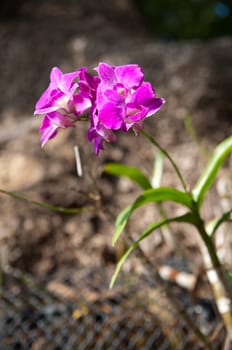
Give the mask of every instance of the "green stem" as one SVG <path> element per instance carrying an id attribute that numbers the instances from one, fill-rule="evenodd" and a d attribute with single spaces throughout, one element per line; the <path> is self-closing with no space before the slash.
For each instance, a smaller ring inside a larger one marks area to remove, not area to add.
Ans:
<path id="1" fill-rule="evenodd" d="M 177 311 L 180 317 L 183 317 L 186 323 L 194 334 L 197 339 L 203 344 L 204 344 L 204 349 L 210 350 L 214 350 L 215 349 L 208 339 L 197 326 L 187 312 L 185 308 L 179 301 L 176 297 L 175 295 L 165 282 L 160 275 L 156 266 L 147 256 L 144 252 L 140 245 L 137 248 L 140 256 L 144 262 L 146 267 L 147 265 L 150 269 L 151 274 L 156 282 L 159 284 L 169 300 Z M 129 236 L 130 240 L 134 241 L 131 236 Z"/>
<path id="2" fill-rule="evenodd" d="M 224 213 L 218 220 L 215 224 L 212 231 L 210 236 L 213 237 L 220 225 L 225 222 L 230 220 L 232 213 L 232 209 L 230 209 L 230 210 Z"/>
<path id="3" fill-rule="evenodd" d="M 0 193 L 7 195 L 11 197 L 30 204 L 36 205 L 36 206 L 51 210 L 55 212 L 57 212 L 67 214 L 77 214 L 85 211 L 89 211 L 94 210 L 94 207 L 92 206 L 86 206 L 78 208 L 67 208 L 53 205 L 43 202 L 32 200 L 22 195 L 15 192 L 7 191 L 0 189 Z"/>
<path id="4" fill-rule="evenodd" d="M 198 207 L 195 202 L 192 209 L 196 220 L 195 225 L 201 237 L 204 244 L 201 244 L 201 249 L 204 262 L 208 278 L 209 281 L 212 287 L 219 313 L 220 314 L 226 328 L 230 340 L 232 343 L 232 293 L 231 286 L 228 281 L 221 263 L 216 252 L 212 239 L 207 233 L 205 227 L 204 222 L 200 216 Z"/>
<path id="5" fill-rule="evenodd" d="M 204 243 L 210 257 L 211 262 L 213 267 L 218 270 L 223 270 L 222 265 L 219 259 L 214 246 L 213 242 L 211 238 L 207 233 L 204 224 L 204 222 L 200 216 L 198 209 L 197 204 L 196 204 L 193 209 L 193 213 L 196 219 L 195 224 L 195 225 L 197 228 Z"/>
<path id="6" fill-rule="evenodd" d="M 156 140 L 150 135 L 147 132 L 143 130 L 141 130 L 141 134 L 155 146 L 163 153 L 170 162 L 172 165 L 178 177 L 185 192 L 189 192 L 187 190 L 187 186 L 184 180 L 176 163 L 175 162 L 166 150 L 162 148 Z"/>

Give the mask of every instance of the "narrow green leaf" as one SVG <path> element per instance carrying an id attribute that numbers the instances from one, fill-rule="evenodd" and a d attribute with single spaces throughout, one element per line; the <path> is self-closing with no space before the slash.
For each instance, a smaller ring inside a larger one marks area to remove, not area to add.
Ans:
<path id="1" fill-rule="evenodd" d="M 232 284 L 232 271 L 229 271 L 227 274 L 228 281 Z"/>
<path id="2" fill-rule="evenodd" d="M 223 214 L 220 218 L 216 219 L 213 220 L 209 222 L 206 229 L 207 233 L 210 237 L 213 237 L 220 225 L 227 221 L 231 219 L 232 211 L 232 209 L 224 213 Z"/>
<path id="3" fill-rule="evenodd" d="M 213 183 L 219 170 L 223 163 L 225 159 L 229 154 L 232 150 L 232 136 L 230 136 L 218 145 L 215 150 L 205 169 L 200 177 L 197 182 L 194 189 L 193 190 L 193 196 L 195 201 L 196 201 L 200 206 L 204 198 L 204 196 L 207 191 Z"/>
<path id="4" fill-rule="evenodd" d="M 109 163 L 105 165 L 105 171 L 110 174 L 117 176 L 123 176 L 127 177 L 137 184 L 144 190 L 146 190 L 152 187 L 150 183 L 148 178 L 138 169 L 134 167 L 127 166 L 119 163 Z"/>
<path id="5" fill-rule="evenodd" d="M 128 249 L 120 259 L 117 264 L 115 271 L 111 279 L 110 286 L 110 288 L 112 288 L 122 267 L 124 263 L 134 250 L 137 248 L 141 241 L 142 241 L 147 237 L 154 231 L 159 228 L 172 222 L 182 222 L 194 224 L 194 220 L 191 213 L 186 213 L 184 215 L 172 218 L 161 220 L 152 224 L 145 230 L 141 233 L 139 237 Z"/>
<path id="6" fill-rule="evenodd" d="M 15 192 L 7 191 L 0 189 L 0 193 L 4 194 L 21 201 L 31 204 L 36 205 L 36 206 L 51 210 L 51 211 L 58 212 L 66 214 L 77 214 L 86 211 L 90 211 L 94 209 L 94 207 L 92 206 L 85 206 L 78 208 L 67 208 L 58 206 L 43 202 L 32 200 L 22 195 Z"/>
<path id="7" fill-rule="evenodd" d="M 152 202 L 171 201 L 182 204 L 188 208 L 192 208 L 192 199 L 190 195 L 186 193 L 177 190 L 173 188 L 165 187 L 154 189 L 150 189 L 146 191 L 135 200 L 134 203 L 125 208 L 118 216 L 116 220 L 115 226 L 115 230 L 112 242 L 113 246 L 120 236 L 130 216 L 134 210 L 142 206 L 147 203 Z"/>
<path id="8" fill-rule="evenodd" d="M 187 186 L 179 169 L 179 168 L 176 163 L 166 150 L 150 135 L 143 129 L 142 128 L 141 133 L 151 144 L 152 144 L 160 150 L 163 154 L 169 161 L 173 167 L 178 177 L 185 192 L 187 193 Z"/>
<path id="9" fill-rule="evenodd" d="M 156 188 L 160 187 L 161 183 L 162 176 L 163 172 L 164 154 L 159 150 L 158 149 L 157 155 L 156 153 L 154 164 L 153 171 L 153 175 L 151 180 L 152 188 Z"/>

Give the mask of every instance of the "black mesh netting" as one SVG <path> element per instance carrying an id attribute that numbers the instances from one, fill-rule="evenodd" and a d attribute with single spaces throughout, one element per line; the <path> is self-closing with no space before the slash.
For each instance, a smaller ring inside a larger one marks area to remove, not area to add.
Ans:
<path id="1" fill-rule="evenodd" d="M 12 271 L 2 275 L 0 306 L 0 350 L 22 349 L 27 350 L 73 350 L 100 349 L 107 350 L 126 349 L 130 350 L 141 349 L 145 350 L 186 349 L 204 350 L 204 346 L 197 341 L 183 320 L 176 314 L 168 301 L 158 287 L 152 287 L 144 277 L 142 281 L 127 281 L 127 287 L 123 286 L 122 280 L 112 291 L 105 287 L 108 283 L 97 269 L 81 279 L 77 289 L 51 280 L 46 286 L 39 285 L 31 278 L 22 273 Z M 207 299 L 198 299 L 194 302 L 189 294 L 177 289 L 177 295 L 184 304 L 188 312 L 206 336 L 215 338 L 214 343 L 216 349 L 220 349 L 220 344 L 223 333 L 215 314 L 212 302 Z"/>

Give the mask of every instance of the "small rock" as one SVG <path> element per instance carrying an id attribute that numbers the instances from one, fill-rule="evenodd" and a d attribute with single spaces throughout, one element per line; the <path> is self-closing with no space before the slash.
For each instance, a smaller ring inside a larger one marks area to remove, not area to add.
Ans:
<path id="1" fill-rule="evenodd" d="M 1 163 L 0 172 L 0 188 L 7 190 L 16 191 L 25 189 L 30 187 L 41 181 L 44 176 L 45 170 L 41 165 L 41 164 L 36 161 L 36 159 L 30 156 L 24 155 L 20 153 L 9 153 L 7 154 L 3 154 L 0 158 L 0 165 Z"/>

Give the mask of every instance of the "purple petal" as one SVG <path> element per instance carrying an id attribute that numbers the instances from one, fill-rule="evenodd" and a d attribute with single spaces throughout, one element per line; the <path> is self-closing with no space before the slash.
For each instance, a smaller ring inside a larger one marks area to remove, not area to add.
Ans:
<path id="1" fill-rule="evenodd" d="M 156 113 L 163 105 L 166 102 L 165 99 L 161 98 L 156 98 L 149 106 L 148 113 L 147 111 L 147 116 L 150 116 Z"/>
<path id="2" fill-rule="evenodd" d="M 89 96 L 90 94 L 90 88 L 88 84 L 87 85 L 86 81 L 80 81 L 79 84 L 79 88 L 82 95 Z"/>
<path id="3" fill-rule="evenodd" d="M 37 102 L 35 107 L 35 111 L 34 114 L 45 114 L 56 110 L 60 107 L 55 106 L 55 102 L 64 95 L 63 93 L 56 89 L 54 89 L 54 84 L 52 83 L 50 83 L 48 87 L 41 96 Z"/>
<path id="4" fill-rule="evenodd" d="M 124 111 L 122 108 L 117 106 L 116 104 L 110 102 L 108 103 L 107 103 L 100 109 L 98 117 L 100 122 L 107 128 L 109 129 L 116 130 L 120 129 L 123 123 Z"/>
<path id="5" fill-rule="evenodd" d="M 62 92 L 67 93 L 74 93 L 78 86 L 78 84 L 74 83 L 73 82 L 74 79 L 78 77 L 78 72 L 74 72 L 70 73 L 64 74 L 60 83 L 58 86 Z M 70 91 L 71 90 L 73 91 Z"/>
<path id="6" fill-rule="evenodd" d="M 62 74 L 61 70 L 57 67 L 53 67 L 50 74 L 50 80 L 55 86 L 59 86 L 60 83 L 62 79 L 63 74 Z"/>
<path id="7" fill-rule="evenodd" d="M 96 136 L 94 139 L 94 151 L 96 156 L 98 156 L 98 155 L 100 151 L 100 150 L 104 150 L 103 141 L 103 140 L 100 136 Z"/>
<path id="8" fill-rule="evenodd" d="M 107 90 L 103 92 L 103 97 L 104 95 L 105 99 L 118 105 L 120 105 L 124 104 L 125 98 L 124 96 L 120 95 L 117 91 L 110 89 L 111 90 Z"/>
<path id="9" fill-rule="evenodd" d="M 68 119 L 68 117 L 56 111 L 57 112 L 50 113 L 46 115 L 50 122 L 60 128 L 64 128 L 73 127 L 76 125 L 73 122 Z"/>
<path id="10" fill-rule="evenodd" d="M 48 141 L 56 136 L 58 127 L 57 126 L 52 124 L 50 120 L 45 116 L 41 124 L 39 132 L 42 133 L 41 142 L 41 146 L 43 147 L 46 143 Z"/>
<path id="11" fill-rule="evenodd" d="M 103 84 L 107 84 L 108 86 L 112 86 L 117 82 L 115 76 L 114 69 L 115 68 L 105 63 L 99 63 L 98 67 L 96 69 Z"/>
<path id="12" fill-rule="evenodd" d="M 51 72 L 50 77 L 51 82 L 54 86 L 54 87 L 67 94 L 68 93 L 69 93 L 71 88 L 73 88 L 73 80 L 79 76 L 79 75 L 78 71 L 73 72 L 64 74 L 62 72 L 58 67 L 54 67 Z M 74 89 L 78 86 L 76 84 Z"/>
<path id="13" fill-rule="evenodd" d="M 41 146 L 44 147 L 44 146 L 47 142 L 48 141 L 54 138 L 57 134 L 57 128 L 55 126 L 51 126 L 51 127 L 47 129 L 47 130 L 43 132 L 43 134 L 41 138 Z"/>
<path id="14" fill-rule="evenodd" d="M 96 89 L 100 81 L 99 77 L 97 77 L 93 76 L 88 73 L 87 72 L 87 68 L 83 67 L 79 69 L 78 68 L 79 80 L 80 82 L 84 82 L 90 89 Z"/>
<path id="15" fill-rule="evenodd" d="M 36 115 L 40 115 L 50 113 L 55 111 L 60 108 L 56 106 L 50 106 L 52 107 L 42 108 L 37 108 L 34 113 Z"/>
<path id="16" fill-rule="evenodd" d="M 88 140 L 89 142 L 94 141 L 94 150 L 96 157 L 99 153 L 101 149 L 102 150 L 104 149 L 103 145 L 103 141 L 104 141 L 102 137 L 101 136 L 97 134 L 96 130 L 92 127 L 93 128 L 89 128 L 87 135 Z"/>
<path id="17" fill-rule="evenodd" d="M 110 142 L 115 142 L 116 140 L 116 136 L 112 130 L 106 128 L 100 123 L 98 123 L 96 127 L 96 131 L 105 141 Z"/>
<path id="18" fill-rule="evenodd" d="M 142 69 L 136 64 L 129 64 L 131 65 L 127 65 L 119 66 L 115 67 L 115 75 L 117 79 L 118 82 L 123 84 L 124 85 L 129 89 L 138 87 L 142 82 L 144 78 L 144 75 Z"/>
<path id="19" fill-rule="evenodd" d="M 42 133 L 41 141 L 42 143 L 42 147 L 44 146 L 47 141 L 55 137 L 57 134 L 59 128 L 64 128 L 73 127 L 76 125 L 72 122 L 66 117 L 58 112 L 52 112 L 54 113 L 47 114 L 43 119 L 40 127 L 39 132 Z"/>
<path id="20" fill-rule="evenodd" d="M 43 112 L 41 113 L 41 111 L 46 105 L 47 107 L 48 102 L 50 98 L 50 95 L 51 91 L 49 86 L 43 93 L 37 102 L 35 106 L 35 110 L 34 114 L 38 114 L 43 114 Z"/>
<path id="21" fill-rule="evenodd" d="M 43 132 L 44 131 L 51 126 L 51 122 L 50 119 L 46 116 L 45 116 L 42 121 L 40 127 L 39 132 Z"/>
<path id="22" fill-rule="evenodd" d="M 84 97 L 82 94 L 78 94 L 74 96 L 73 100 L 75 107 L 75 109 L 78 114 L 82 114 L 84 113 L 91 108 L 92 104 L 89 98 Z"/>
<path id="23" fill-rule="evenodd" d="M 166 101 L 162 98 L 156 98 L 155 96 L 155 92 L 151 84 L 147 82 L 145 82 L 128 98 L 128 102 L 133 103 L 146 107 L 147 109 L 148 116 L 158 111 L 165 102 Z"/>
<path id="24" fill-rule="evenodd" d="M 88 140 L 89 142 L 94 141 L 94 150 L 96 155 L 98 155 L 100 150 L 104 149 L 103 145 L 103 141 L 112 142 L 116 141 L 116 136 L 111 129 L 107 129 L 100 123 L 96 117 L 97 116 L 93 116 L 92 121 L 92 125 L 89 129 L 87 135 Z"/>
<path id="25" fill-rule="evenodd" d="M 132 103 L 130 103 L 126 105 L 126 115 L 127 113 L 126 121 L 129 122 L 136 122 L 142 119 L 144 119 L 147 113 L 147 109 L 145 107 Z"/>
<path id="26" fill-rule="evenodd" d="M 96 100 L 97 108 L 99 108 L 100 109 L 107 101 L 104 94 L 104 88 L 102 91 L 101 86 L 101 84 L 100 84 L 97 90 L 97 96 Z"/>
<path id="27" fill-rule="evenodd" d="M 142 105 L 147 106 L 154 100 L 155 96 L 155 92 L 151 84 L 147 82 L 144 82 L 139 88 L 135 90 L 135 91 L 130 97 L 130 102 L 135 103 L 139 104 L 137 105 Z"/>

